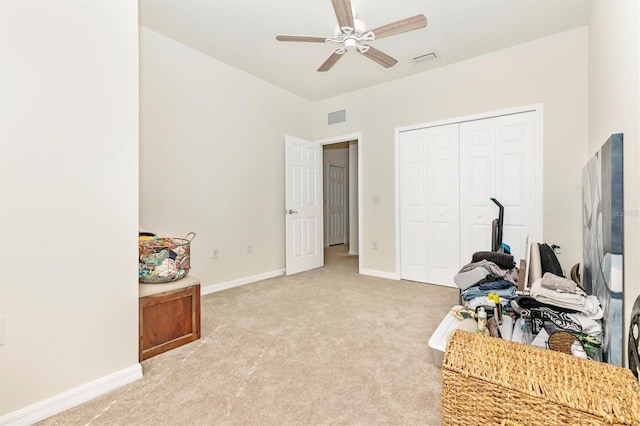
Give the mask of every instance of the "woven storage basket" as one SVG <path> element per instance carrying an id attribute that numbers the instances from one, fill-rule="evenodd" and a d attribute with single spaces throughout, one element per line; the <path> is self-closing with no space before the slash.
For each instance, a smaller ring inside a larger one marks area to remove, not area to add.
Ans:
<path id="1" fill-rule="evenodd" d="M 498 425 L 503 424 L 530 425 L 640 425 L 640 386 L 630 370 L 599 362 L 581 359 L 567 354 L 463 331 L 457 329 L 448 340 L 442 367 L 442 416 L 444 425 Z"/>
<path id="2" fill-rule="evenodd" d="M 139 237 L 139 282 L 156 284 L 161 283 L 166 283 L 184 278 L 189 273 L 190 267 L 190 243 L 195 237 L 195 233 L 191 232 L 185 238 L 153 237 Z"/>

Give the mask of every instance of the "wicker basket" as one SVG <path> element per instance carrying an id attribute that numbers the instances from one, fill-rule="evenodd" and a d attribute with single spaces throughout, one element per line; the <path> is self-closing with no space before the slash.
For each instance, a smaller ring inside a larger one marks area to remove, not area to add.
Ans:
<path id="1" fill-rule="evenodd" d="M 178 280 L 185 277 L 188 273 L 190 269 L 190 243 L 196 235 L 191 231 L 185 238 L 149 237 L 139 237 L 139 282 L 144 283 L 165 283 Z"/>
<path id="2" fill-rule="evenodd" d="M 442 416 L 444 425 L 491 425 L 510 424 L 523 425 L 640 425 L 640 386 L 630 370 L 599 362 L 581 359 L 567 354 L 463 331 L 458 329 L 449 338 L 442 366 Z"/>

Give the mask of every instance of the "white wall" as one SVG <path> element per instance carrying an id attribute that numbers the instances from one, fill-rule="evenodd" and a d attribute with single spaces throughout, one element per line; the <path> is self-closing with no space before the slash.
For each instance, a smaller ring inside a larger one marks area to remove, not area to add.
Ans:
<path id="1" fill-rule="evenodd" d="M 395 189 L 394 128 L 537 103 L 544 103 L 544 145 L 543 149 L 544 185 L 544 240 L 560 245 L 563 252 L 559 259 L 567 269 L 582 258 L 581 213 L 581 169 L 587 158 L 587 48 L 588 30 L 584 27 L 416 75 L 314 103 L 314 138 L 319 139 L 351 132 L 363 131 L 362 156 L 358 161 L 363 172 L 363 246 L 360 254 L 366 270 L 395 272 Z M 343 108 L 347 110 L 348 121 L 336 130 L 326 125 L 326 113 Z M 373 240 L 379 241 L 379 250 L 372 250 Z M 380 204 L 373 205 L 373 196 L 380 196 Z"/>
<path id="2" fill-rule="evenodd" d="M 624 165 L 624 305 L 625 313 L 623 335 L 625 359 L 627 354 L 626 343 L 628 326 L 634 301 L 640 293 L 640 212 L 640 67 L 640 33 L 638 26 L 640 19 L 640 8 L 636 0 L 593 0 L 589 29 L 589 158 L 593 155 L 612 133 L 623 133 Z"/>
<path id="3" fill-rule="evenodd" d="M 137 3 L 127 0 L 1 1 L 0 6 L 0 201 L 0 316 L 4 316 L 4 345 L 0 347 L 0 417 L 117 372 L 138 367 L 138 339 L 137 233 L 138 198 L 138 78 Z"/>
<path id="4" fill-rule="evenodd" d="M 303 99 L 141 26 L 141 79 L 140 224 L 147 230 L 170 236 L 182 236 L 193 230 L 197 235 L 192 244 L 192 274 L 200 278 L 204 287 L 284 269 L 285 264 L 284 167 L 284 134 L 310 139 L 311 102 Z M 213 260 L 211 252 L 216 247 L 219 251 L 219 260 Z M 247 244 L 252 244 L 253 254 L 247 254 Z"/>

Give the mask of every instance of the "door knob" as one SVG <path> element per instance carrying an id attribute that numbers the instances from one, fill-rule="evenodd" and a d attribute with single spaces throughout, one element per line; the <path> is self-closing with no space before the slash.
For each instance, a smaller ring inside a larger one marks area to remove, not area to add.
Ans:
<path id="1" fill-rule="evenodd" d="M 292 214 L 296 214 L 299 212 L 290 209 L 285 213 Z"/>

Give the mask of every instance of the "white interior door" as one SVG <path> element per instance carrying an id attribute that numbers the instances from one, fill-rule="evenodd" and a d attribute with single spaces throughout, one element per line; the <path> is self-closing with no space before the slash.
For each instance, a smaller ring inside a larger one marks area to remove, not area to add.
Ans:
<path id="1" fill-rule="evenodd" d="M 451 125 L 434 127 L 427 129 L 427 144 L 428 184 L 429 196 L 427 202 L 428 238 L 428 255 L 429 271 L 428 282 L 443 285 L 454 287 L 453 277 L 457 274 L 460 268 L 459 239 L 459 141 L 459 127 L 456 123 Z"/>
<path id="2" fill-rule="evenodd" d="M 330 165 L 328 167 L 329 174 L 328 179 L 328 207 L 327 205 L 328 215 L 329 238 L 328 245 L 345 244 L 346 202 L 345 167 Z"/>
<path id="3" fill-rule="evenodd" d="M 460 257 L 459 261 L 461 266 L 468 264 L 471 260 L 473 253 L 480 251 L 491 251 L 491 232 L 493 219 L 498 217 L 497 207 L 489 198 L 494 197 L 499 199 L 496 195 L 495 176 L 496 170 L 495 145 L 495 118 L 460 123 L 460 228 Z"/>
<path id="4" fill-rule="evenodd" d="M 536 116 L 536 112 L 528 112 L 503 116 L 496 118 L 496 162 L 500 166 L 496 168 L 496 198 L 505 207 L 503 233 L 503 242 L 509 245 L 516 262 L 526 258 L 526 239 L 529 234 L 538 241 L 542 240 L 536 232 L 537 207 L 535 170 Z"/>
<path id="5" fill-rule="evenodd" d="M 285 174 L 286 198 L 285 202 L 286 230 L 286 274 L 288 275 L 323 266 L 324 262 L 323 240 L 322 193 L 322 150 L 319 144 L 294 137 L 285 135 Z"/>
<path id="6" fill-rule="evenodd" d="M 459 269 L 459 206 L 458 195 L 459 187 L 458 152 L 458 125 L 454 124 L 400 133 L 400 210 L 401 278 L 417 281 L 450 286 L 454 286 L 452 279 Z"/>
<path id="7" fill-rule="evenodd" d="M 525 258 L 527 234 L 538 239 L 536 222 L 541 211 L 537 201 L 536 156 L 536 112 L 532 111 L 462 123 L 460 125 L 460 152 L 461 188 L 460 196 L 461 218 L 461 265 L 469 263 L 474 252 L 491 250 L 492 221 L 499 217 L 499 209 L 489 198 L 496 198 L 504 207 L 503 242 L 509 245 L 516 262 Z"/>
<path id="8" fill-rule="evenodd" d="M 399 133 L 400 193 L 400 218 L 401 278 L 421 282 L 428 282 L 427 248 L 428 244 L 427 229 L 427 160 L 427 129 L 422 129 Z"/>

